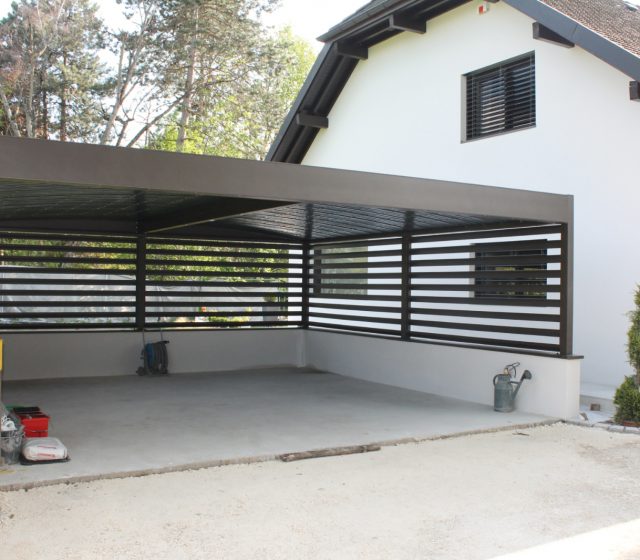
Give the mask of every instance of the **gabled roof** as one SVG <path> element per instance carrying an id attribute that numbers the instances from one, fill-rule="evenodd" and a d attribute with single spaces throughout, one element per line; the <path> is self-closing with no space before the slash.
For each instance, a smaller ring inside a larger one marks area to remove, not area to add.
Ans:
<path id="1" fill-rule="evenodd" d="M 472 0 L 372 0 L 319 38 L 326 43 L 271 148 L 267 160 L 295 163 L 301 162 L 330 111 L 359 61 L 367 57 L 368 48 L 405 31 L 422 32 L 427 21 Z M 636 10 L 628 0 L 502 0 L 507 4 L 525 14 L 566 41 L 579 46 L 636 80 L 640 82 L 640 8 Z"/>

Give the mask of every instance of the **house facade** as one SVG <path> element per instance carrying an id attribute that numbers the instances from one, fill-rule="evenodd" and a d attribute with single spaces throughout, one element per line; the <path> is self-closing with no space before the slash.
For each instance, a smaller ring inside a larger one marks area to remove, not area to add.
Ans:
<path id="1" fill-rule="evenodd" d="M 582 382 L 615 386 L 631 371 L 626 354 L 627 313 L 631 308 L 635 286 L 640 282 L 640 254 L 637 241 L 637 218 L 640 207 L 638 130 L 640 126 L 640 12 L 621 0 L 598 0 L 587 3 L 576 0 L 465 2 L 376 0 L 322 36 L 326 45 L 272 148 L 269 159 L 320 166 L 575 195 L 574 330 L 574 353 L 584 355 Z"/>

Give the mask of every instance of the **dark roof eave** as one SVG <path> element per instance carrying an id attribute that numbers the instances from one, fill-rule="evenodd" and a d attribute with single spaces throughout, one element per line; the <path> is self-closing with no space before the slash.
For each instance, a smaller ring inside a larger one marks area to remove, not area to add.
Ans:
<path id="1" fill-rule="evenodd" d="M 568 40 L 634 79 L 640 81 L 640 57 L 614 42 L 592 30 L 552 7 L 539 1 L 523 0 L 504 0 L 505 3 L 536 21 L 547 27 L 559 35 Z"/>
<path id="2" fill-rule="evenodd" d="M 304 134 L 304 128 L 296 123 L 295 115 L 307 106 L 312 95 L 327 88 L 331 85 L 334 103 L 350 76 L 351 72 L 342 72 L 342 81 L 329 80 L 331 66 L 339 56 L 333 47 L 338 43 L 354 37 L 361 37 L 371 27 L 382 22 L 392 14 L 403 10 L 412 9 L 432 4 L 445 9 L 451 9 L 470 0 L 431 2 L 427 0 L 380 0 L 369 7 L 365 7 L 330 30 L 318 39 L 327 42 L 284 122 L 266 158 L 270 161 L 285 161 L 291 163 L 300 163 L 314 140 L 315 134 Z M 609 39 L 554 8 L 538 0 L 503 0 L 510 6 L 531 18 L 637 81 L 640 81 L 640 57 Z M 371 45 L 386 39 L 383 35 L 381 39 L 369 41 Z M 323 116 L 328 116 L 331 107 L 327 107 Z"/>

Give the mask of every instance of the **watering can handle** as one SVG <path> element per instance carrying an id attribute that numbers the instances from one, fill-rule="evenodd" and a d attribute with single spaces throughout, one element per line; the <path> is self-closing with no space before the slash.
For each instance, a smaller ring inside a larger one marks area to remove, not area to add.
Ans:
<path id="1" fill-rule="evenodd" d="M 496 374 L 493 378 L 493 384 L 495 387 L 496 383 L 496 381 L 497 377 L 501 374 Z"/>

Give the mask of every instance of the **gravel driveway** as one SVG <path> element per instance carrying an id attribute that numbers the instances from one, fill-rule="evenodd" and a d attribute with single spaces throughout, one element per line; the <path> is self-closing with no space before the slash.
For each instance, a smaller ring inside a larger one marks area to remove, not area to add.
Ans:
<path id="1" fill-rule="evenodd" d="M 385 448 L 381 452 L 288 463 L 265 463 L 145 477 L 0 493 L 0 558 L 25 559 L 220 559 L 441 559 L 552 558 L 640 558 L 640 437 L 560 424 L 517 432 L 509 431 Z"/>

